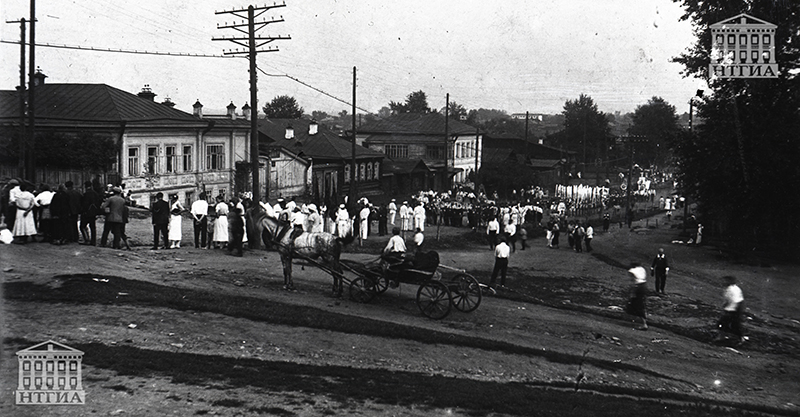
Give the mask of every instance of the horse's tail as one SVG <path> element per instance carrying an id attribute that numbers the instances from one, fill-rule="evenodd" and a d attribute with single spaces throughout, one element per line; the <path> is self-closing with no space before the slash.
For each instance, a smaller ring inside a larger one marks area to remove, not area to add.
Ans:
<path id="1" fill-rule="evenodd" d="M 340 243 L 344 246 L 349 244 L 353 242 L 355 238 L 354 234 L 350 233 L 343 237 L 338 237 L 337 236 L 336 241 Z"/>
<path id="2" fill-rule="evenodd" d="M 260 205 L 256 204 L 255 206 L 247 210 L 245 218 L 246 218 L 245 226 L 248 239 L 248 246 L 253 249 L 256 249 L 260 247 L 261 239 L 259 232 L 259 228 L 257 227 L 256 223 L 260 217 L 259 214 L 261 211 Z"/>

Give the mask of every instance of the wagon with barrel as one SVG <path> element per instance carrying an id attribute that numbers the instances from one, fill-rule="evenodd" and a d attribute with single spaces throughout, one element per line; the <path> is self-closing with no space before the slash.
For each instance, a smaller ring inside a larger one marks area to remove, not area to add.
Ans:
<path id="1" fill-rule="evenodd" d="M 482 299 L 483 285 L 473 276 L 462 269 L 454 268 L 440 263 L 438 253 L 433 252 L 419 253 L 411 259 L 392 261 L 382 257 L 366 263 L 342 259 L 340 262 L 343 269 L 355 275 L 355 279 L 349 280 L 345 279 L 345 283 L 349 283 L 349 295 L 352 300 L 364 303 L 372 301 L 375 297 L 385 292 L 391 287 L 397 287 L 401 284 L 417 285 L 416 303 L 422 314 L 433 319 L 441 319 L 447 316 L 453 308 L 466 313 L 474 311 L 479 307 Z"/>

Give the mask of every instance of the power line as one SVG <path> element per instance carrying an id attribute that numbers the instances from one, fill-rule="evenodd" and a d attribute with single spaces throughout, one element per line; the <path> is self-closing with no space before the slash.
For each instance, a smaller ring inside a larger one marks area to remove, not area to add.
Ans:
<path id="1" fill-rule="evenodd" d="M 288 78 L 300 84 L 320 93 L 340 102 L 348 105 L 352 107 L 352 103 L 340 98 L 333 95 L 313 86 L 298 79 L 287 74 L 270 74 L 266 72 L 261 68 L 257 67 L 258 71 L 265 75 L 272 77 L 283 77 Z M 357 106 L 356 107 L 357 109 L 362 111 L 367 114 L 371 113 L 370 111 Z"/>
<path id="2" fill-rule="evenodd" d="M 104 52 L 125 53 L 130 54 L 153 55 L 167 56 L 186 57 L 219 58 L 241 58 L 236 56 L 189 53 L 185 53 L 167 52 L 140 50 L 121 49 L 103 48 L 68 45 L 62 45 L 46 43 L 36 43 L 35 46 L 42 47 L 65 49 L 83 50 L 87 51 Z M 0 40 L 0 43 L 15 44 L 19 44 L 19 41 Z M 26 42 L 27 46 L 30 43 Z"/>

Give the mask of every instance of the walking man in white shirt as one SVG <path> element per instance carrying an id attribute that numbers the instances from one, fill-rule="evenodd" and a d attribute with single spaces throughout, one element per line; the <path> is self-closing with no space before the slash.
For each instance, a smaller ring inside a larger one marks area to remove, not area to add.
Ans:
<path id="1" fill-rule="evenodd" d="M 500 243 L 495 248 L 495 263 L 489 286 L 493 289 L 499 272 L 501 276 L 500 285 L 501 288 L 505 288 L 505 283 L 508 264 L 508 260 L 510 252 L 510 248 L 506 243 L 505 235 L 500 237 Z"/>
<path id="2" fill-rule="evenodd" d="M 744 300 L 742 290 L 737 284 L 735 277 L 730 276 L 723 277 L 726 287 L 723 294 L 725 302 L 723 314 L 717 324 L 718 328 L 722 331 L 733 334 L 737 339 L 737 344 L 744 342 L 746 340 L 743 334 L 741 321 L 741 317 L 744 311 Z M 722 335 L 718 335 L 718 341 L 722 339 Z"/>

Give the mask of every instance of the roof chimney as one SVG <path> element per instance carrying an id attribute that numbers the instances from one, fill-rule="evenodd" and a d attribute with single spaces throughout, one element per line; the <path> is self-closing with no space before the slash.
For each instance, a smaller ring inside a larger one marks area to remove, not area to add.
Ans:
<path id="1" fill-rule="evenodd" d="M 251 118 L 251 110 L 250 106 L 246 103 L 245 104 L 242 108 L 243 113 L 246 120 L 250 120 Z"/>
<path id="2" fill-rule="evenodd" d="M 203 118 L 203 114 L 202 110 L 203 106 L 199 101 L 199 98 L 193 106 L 193 114 L 194 116 L 202 119 Z"/>
<path id="3" fill-rule="evenodd" d="M 308 132 L 310 136 L 316 135 L 318 132 L 318 128 L 319 126 L 316 120 L 314 119 L 312 119 L 309 125 L 309 132 Z"/>
<path id="4" fill-rule="evenodd" d="M 236 118 L 236 114 L 235 112 L 236 106 L 235 106 L 232 101 L 226 108 L 227 108 L 227 116 L 232 119 L 234 119 Z"/>
<path id="5" fill-rule="evenodd" d="M 289 140 L 294 138 L 294 130 L 292 126 L 291 125 L 287 125 L 285 133 L 285 139 Z"/>
<path id="6" fill-rule="evenodd" d="M 37 70 L 33 77 L 34 86 L 38 86 L 46 84 L 45 83 L 45 78 L 47 78 L 47 76 L 41 72 L 41 69 L 37 67 Z"/>
<path id="7" fill-rule="evenodd" d="M 150 84 L 145 84 L 140 93 L 136 95 L 140 97 L 151 101 L 154 101 L 156 94 L 152 93 L 151 89 L 149 85 Z"/>
<path id="8" fill-rule="evenodd" d="M 171 101 L 172 100 L 168 97 L 166 97 L 164 101 L 160 104 L 162 104 L 168 107 L 173 108 L 175 105 L 175 103 Z"/>

